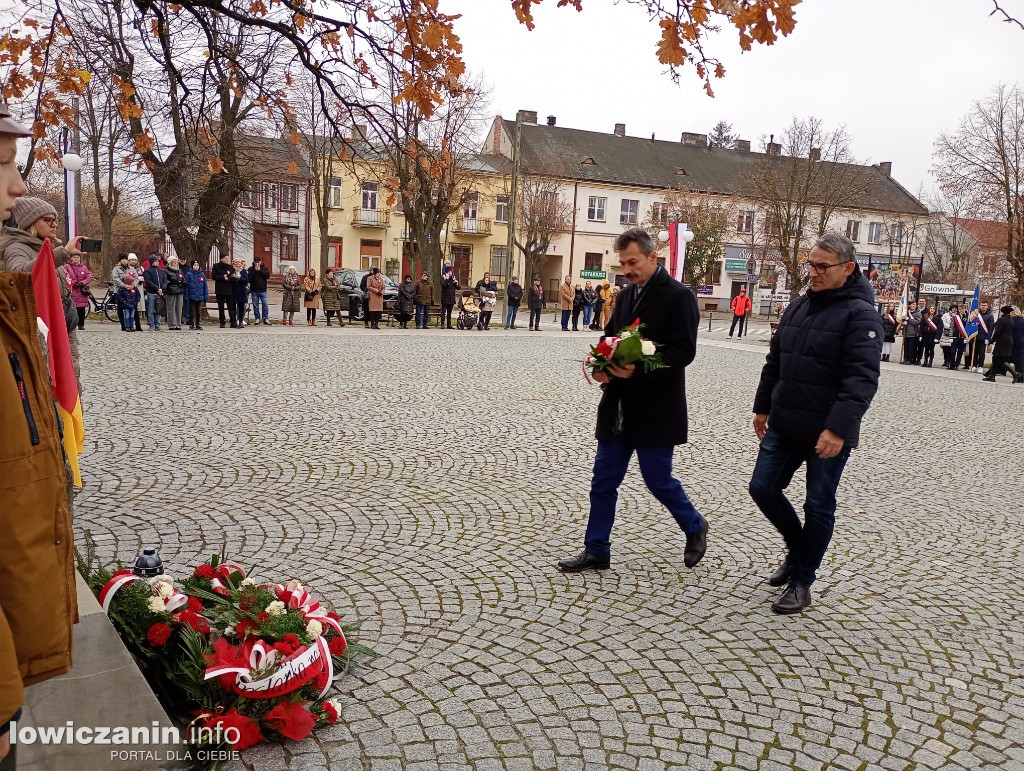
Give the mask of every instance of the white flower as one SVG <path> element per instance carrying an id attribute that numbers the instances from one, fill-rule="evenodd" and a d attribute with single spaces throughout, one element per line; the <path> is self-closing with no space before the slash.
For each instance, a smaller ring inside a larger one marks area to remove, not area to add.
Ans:
<path id="1" fill-rule="evenodd" d="M 633 332 L 629 331 L 623 331 L 620 338 L 624 340 L 632 336 Z"/>
<path id="2" fill-rule="evenodd" d="M 150 582 L 151 585 L 164 584 L 162 583 L 173 585 L 173 578 L 169 575 L 165 574 L 161 574 L 151 579 Z"/>
<path id="3" fill-rule="evenodd" d="M 240 581 L 240 586 L 250 586 L 255 585 L 254 580 L 249 577 L 245 577 Z"/>
<path id="4" fill-rule="evenodd" d="M 335 698 L 332 698 L 325 701 L 325 703 L 330 705 L 333 707 L 337 714 L 341 715 L 342 706 L 340 700 Z"/>
<path id="5" fill-rule="evenodd" d="M 306 631 L 309 636 L 315 638 L 321 636 L 323 633 L 323 625 L 317 620 L 313 619 L 308 622 L 306 627 Z"/>
<path id="6" fill-rule="evenodd" d="M 224 630 L 224 636 L 234 637 L 236 633 L 234 625 L 227 625 Z"/>
<path id="7" fill-rule="evenodd" d="M 165 604 L 162 598 L 158 597 L 150 597 L 148 603 L 149 608 L 152 613 L 163 613 L 166 611 Z"/>
<path id="8" fill-rule="evenodd" d="M 174 592 L 174 588 L 171 584 L 165 583 L 160 583 L 155 586 L 160 596 L 164 598 L 169 598 Z"/>
<path id="9" fill-rule="evenodd" d="M 641 345 L 643 355 L 650 356 L 656 353 L 656 344 L 649 340 L 642 340 Z"/>
<path id="10" fill-rule="evenodd" d="M 284 603 L 280 601 L 276 600 L 273 601 L 267 606 L 266 611 L 270 616 L 279 616 L 285 614 L 286 610 Z"/>

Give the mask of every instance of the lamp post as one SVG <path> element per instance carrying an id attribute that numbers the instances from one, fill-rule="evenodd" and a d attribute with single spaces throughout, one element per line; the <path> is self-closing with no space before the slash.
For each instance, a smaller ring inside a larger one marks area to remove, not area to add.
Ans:
<path id="1" fill-rule="evenodd" d="M 681 282 L 683 281 L 686 247 L 694 238 L 694 232 L 689 230 L 686 223 L 673 223 L 668 229 L 664 229 L 659 232 L 658 237 L 661 242 L 668 242 L 670 251 L 669 266 L 672 277 Z"/>
<path id="2" fill-rule="evenodd" d="M 84 164 L 82 157 L 78 155 L 72 142 L 70 130 L 66 127 L 61 129 L 62 140 L 62 149 L 61 164 L 64 169 L 64 196 L 67 238 L 67 242 L 77 237 L 79 228 L 78 217 L 76 174 L 81 170 Z"/>

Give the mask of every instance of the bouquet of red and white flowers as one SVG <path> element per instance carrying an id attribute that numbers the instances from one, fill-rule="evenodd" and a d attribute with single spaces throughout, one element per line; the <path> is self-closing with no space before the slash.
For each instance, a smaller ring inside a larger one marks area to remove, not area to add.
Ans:
<path id="1" fill-rule="evenodd" d="M 621 367 L 631 364 L 641 365 L 648 372 L 667 367 L 657 349 L 657 344 L 641 335 L 644 325 L 637 319 L 629 326 L 620 331 L 618 336 L 605 337 L 598 345 L 591 347 L 591 351 L 584 361 L 584 373 L 589 383 L 588 368 L 593 372 L 600 372 L 612 365 Z"/>

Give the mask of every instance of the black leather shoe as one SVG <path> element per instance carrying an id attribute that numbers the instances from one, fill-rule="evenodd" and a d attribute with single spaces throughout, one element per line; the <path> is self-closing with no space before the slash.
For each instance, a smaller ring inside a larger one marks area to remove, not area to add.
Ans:
<path id="1" fill-rule="evenodd" d="M 599 557 L 584 551 L 575 557 L 559 561 L 557 565 L 559 570 L 563 572 L 572 573 L 581 572 L 587 570 L 606 570 L 610 568 L 610 557 Z"/>
<path id="2" fill-rule="evenodd" d="M 707 535 L 709 527 L 706 519 L 703 519 L 703 526 L 699 533 L 695 534 L 687 534 L 687 543 L 684 555 L 684 565 L 688 568 L 694 568 L 701 560 L 705 554 L 707 546 Z"/>
<path id="3" fill-rule="evenodd" d="M 774 587 L 778 587 L 786 585 L 790 581 L 791 565 L 788 555 L 779 566 L 768 578 L 768 584 Z"/>
<path id="4" fill-rule="evenodd" d="M 787 587 L 780 598 L 771 607 L 772 611 L 778 614 L 793 614 L 800 613 L 811 604 L 811 594 L 809 588 L 791 582 Z"/>

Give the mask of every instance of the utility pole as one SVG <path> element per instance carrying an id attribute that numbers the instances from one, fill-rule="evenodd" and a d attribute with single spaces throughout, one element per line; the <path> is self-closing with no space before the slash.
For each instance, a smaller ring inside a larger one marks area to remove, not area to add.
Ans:
<path id="1" fill-rule="evenodd" d="M 515 233 L 517 218 L 518 178 L 519 174 L 522 126 L 522 111 L 517 111 L 514 135 L 512 159 L 512 175 L 508 217 L 507 258 L 505 304 L 505 313 L 506 319 L 508 312 L 508 301 L 507 288 L 515 271 L 514 266 L 516 261 L 515 254 Z M 525 285 L 530 286 L 529 280 L 524 277 Z"/>

